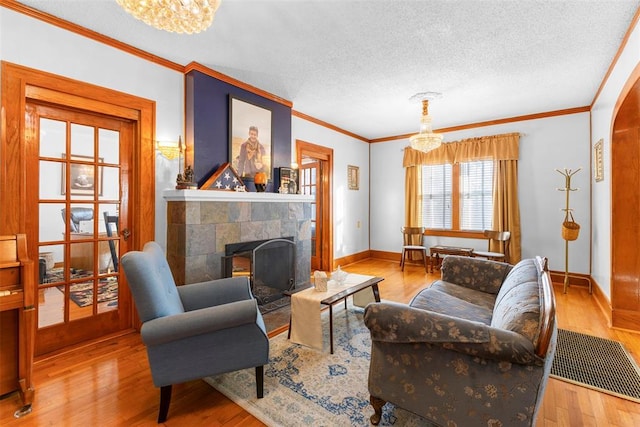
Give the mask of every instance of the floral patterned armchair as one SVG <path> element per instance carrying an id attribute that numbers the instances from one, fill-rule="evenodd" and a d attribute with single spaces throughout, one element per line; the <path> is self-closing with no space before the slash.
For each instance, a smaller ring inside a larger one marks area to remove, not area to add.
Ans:
<path id="1" fill-rule="evenodd" d="M 372 303 L 366 307 L 364 319 L 373 339 L 368 385 L 374 413 L 370 420 L 375 426 L 380 422 L 383 405 L 388 402 L 420 415 L 434 423 L 447 426 L 530 426 L 534 424 L 550 371 L 556 344 L 555 298 L 545 258 L 526 259 L 514 265 L 474 258 L 449 256 L 443 262 L 441 279 L 419 292 L 408 305 L 389 302 Z"/>

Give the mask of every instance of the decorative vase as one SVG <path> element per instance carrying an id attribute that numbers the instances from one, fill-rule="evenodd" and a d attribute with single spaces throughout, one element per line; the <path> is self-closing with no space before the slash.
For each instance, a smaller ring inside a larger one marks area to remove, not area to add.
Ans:
<path id="1" fill-rule="evenodd" d="M 257 192 L 264 192 L 266 188 L 267 180 L 267 178 L 266 173 L 262 172 L 257 172 L 254 177 L 254 182 Z"/>

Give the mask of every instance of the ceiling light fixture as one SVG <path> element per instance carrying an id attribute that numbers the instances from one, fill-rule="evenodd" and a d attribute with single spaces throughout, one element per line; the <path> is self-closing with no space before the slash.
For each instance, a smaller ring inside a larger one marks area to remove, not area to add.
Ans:
<path id="1" fill-rule="evenodd" d="M 420 125 L 420 132 L 410 137 L 410 145 L 413 149 L 424 152 L 428 152 L 440 146 L 444 135 L 432 132 L 432 119 L 428 112 L 428 101 L 439 98 L 443 95 L 436 92 L 425 92 L 416 94 L 409 99 L 414 100 L 422 100 L 423 110 Z"/>
<path id="2" fill-rule="evenodd" d="M 178 33 L 185 33 L 189 34 L 198 33 L 206 29 L 212 24 L 215 13 L 219 5 L 221 0 L 117 0 L 117 3 L 127 12 L 136 18 L 157 29 Z"/>

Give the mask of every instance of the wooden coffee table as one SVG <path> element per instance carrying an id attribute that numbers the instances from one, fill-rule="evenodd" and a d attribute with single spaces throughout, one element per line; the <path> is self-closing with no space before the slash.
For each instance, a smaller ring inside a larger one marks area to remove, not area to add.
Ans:
<path id="1" fill-rule="evenodd" d="M 333 305 L 343 300 L 345 304 L 345 310 L 347 306 L 347 302 L 346 298 L 358 292 L 368 288 L 372 289 L 375 301 L 380 303 L 380 298 L 378 284 L 385 279 L 381 277 L 371 277 L 371 278 L 357 284 L 337 289 L 329 289 L 323 293 L 327 295 L 324 299 L 320 300 L 320 305 L 325 305 L 329 307 L 329 321 L 330 343 L 330 352 L 332 355 L 334 351 L 333 338 Z M 315 292 L 310 285 L 305 287 L 283 292 L 283 294 L 293 298 L 297 293 L 308 290 L 311 292 Z M 290 315 L 288 338 L 291 336 L 292 315 Z"/>
<path id="2" fill-rule="evenodd" d="M 434 264 L 436 265 L 437 269 L 441 269 L 442 260 L 441 256 L 450 255 L 456 255 L 463 256 L 474 257 L 474 249 L 472 248 L 457 247 L 451 246 L 442 246 L 438 245 L 430 248 L 431 263 L 430 261 L 431 273 L 435 272 L 434 271 Z"/>

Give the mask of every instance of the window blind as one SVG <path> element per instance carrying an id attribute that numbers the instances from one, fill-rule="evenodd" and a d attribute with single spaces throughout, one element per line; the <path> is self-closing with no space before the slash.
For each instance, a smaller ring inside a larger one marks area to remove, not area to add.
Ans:
<path id="1" fill-rule="evenodd" d="M 493 185 L 493 161 L 475 161 L 460 163 L 460 230 L 478 230 L 491 229 L 492 225 L 493 199 L 492 195 Z"/>
<path id="2" fill-rule="evenodd" d="M 435 229 L 452 229 L 452 216 L 451 212 L 452 200 L 452 168 L 450 164 L 436 165 L 423 166 L 422 173 L 422 222 L 424 227 Z"/>

